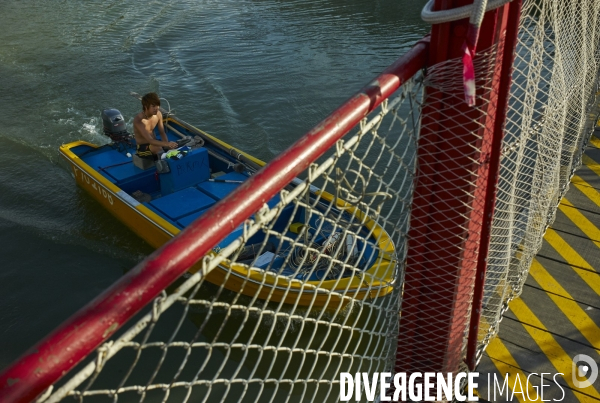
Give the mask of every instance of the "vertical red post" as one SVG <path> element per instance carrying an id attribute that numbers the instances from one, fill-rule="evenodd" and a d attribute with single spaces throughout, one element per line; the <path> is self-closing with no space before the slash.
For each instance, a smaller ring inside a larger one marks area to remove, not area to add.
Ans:
<path id="1" fill-rule="evenodd" d="M 493 152 L 490 157 L 487 192 L 484 209 L 482 232 L 477 266 L 473 300 L 469 329 L 466 362 L 471 371 L 475 370 L 477 363 L 477 349 L 479 328 L 487 267 L 489 249 L 497 189 L 498 178 L 500 169 L 500 152 Z M 517 42 L 522 0 L 513 0 L 509 6 L 507 30 L 502 63 L 502 69 L 499 86 L 498 105 L 495 123 L 492 150 L 501 150 L 511 84 L 514 56 Z"/>
<path id="2" fill-rule="evenodd" d="M 478 99 L 474 108 L 465 104 L 461 80 L 455 90 L 443 92 L 427 88 L 427 102 L 423 110 L 419 147 L 418 177 L 415 187 L 401 318 L 395 372 L 456 372 L 463 357 L 463 350 L 472 302 L 473 289 L 482 230 L 485 201 L 488 196 L 489 162 L 494 154 L 501 153 L 494 136 L 502 136 L 502 131 L 494 131 L 501 73 L 503 68 L 503 48 L 508 16 L 508 5 L 486 13 L 480 32 L 477 53 L 481 54 L 497 46 L 491 88 L 477 88 Z M 429 61 L 430 66 L 449 60 L 462 57 L 462 47 L 468 27 L 468 19 L 442 24 L 432 27 Z M 473 0 L 436 0 L 434 10 L 450 9 L 470 4 Z M 461 71 L 453 79 L 462 80 Z"/>

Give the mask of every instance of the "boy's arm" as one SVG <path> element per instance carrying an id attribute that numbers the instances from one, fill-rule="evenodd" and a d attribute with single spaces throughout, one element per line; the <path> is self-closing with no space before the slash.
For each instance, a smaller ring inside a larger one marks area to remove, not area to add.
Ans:
<path id="1" fill-rule="evenodd" d="M 159 132 L 160 135 L 163 140 L 164 141 L 168 143 L 169 142 L 168 137 L 164 129 L 162 113 L 159 110 L 157 113 L 158 120 L 158 124 L 157 124 Z"/>

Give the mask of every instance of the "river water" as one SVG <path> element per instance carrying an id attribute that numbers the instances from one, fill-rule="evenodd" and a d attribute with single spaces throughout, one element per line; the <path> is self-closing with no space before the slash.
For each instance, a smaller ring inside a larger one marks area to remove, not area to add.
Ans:
<path id="1" fill-rule="evenodd" d="M 119 109 L 130 123 L 141 106 L 128 92 L 158 91 L 178 116 L 265 161 L 272 159 L 401 55 L 430 29 L 419 19 L 424 0 L 253 0 L 136 2 L 132 0 L 83 2 L 78 0 L 46 1 L 3 1 L 0 7 L 0 142 L 0 266 L 0 370 L 150 253 L 152 249 L 79 188 L 57 157 L 60 144 L 81 139 L 96 143 L 107 143 L 101 132 L 100 110 L 110 106 Z"/>

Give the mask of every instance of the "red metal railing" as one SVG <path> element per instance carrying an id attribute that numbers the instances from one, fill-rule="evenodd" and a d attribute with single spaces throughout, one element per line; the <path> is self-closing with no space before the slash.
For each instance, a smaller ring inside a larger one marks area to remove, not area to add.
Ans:
<path id="1" fill-rule="evenodd" d="M 150 302 L 164 289 L 184 273 L 248 217 L 257 211 L 269 200 L 354 127 L 371 111 L 426 65 L 428 50 L 428 40 L 424 39 L 370 83 L 232 193 L 172 240 L 156 251 L 26 353 L 0 375 L 0 400 L 5 403 L 31 401 L 70 370 L 112 335 L 128 320 Z"/>

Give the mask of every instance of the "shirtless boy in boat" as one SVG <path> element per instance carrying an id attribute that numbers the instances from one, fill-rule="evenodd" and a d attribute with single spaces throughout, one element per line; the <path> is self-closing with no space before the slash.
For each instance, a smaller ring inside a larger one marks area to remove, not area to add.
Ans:
<path id="1" fill-rule="evenodd" d="M 164 129 L 162 114 L 159 109 L 160 107 L 160 99 L 156 93 L 152 92 L 143 96 L 141 101 L 142 103 L 143 111 L 136 115 L 133 122 L 134 136 L 137 146 L 136 154 L 140 157 L 145 158 L 154 158 L 155 155 L 162 151 L 164 147 L 171 149 L 179 147 L 176 142 L 169 141 Z M 153 130 L 157 125 L 161 137 L 163 141 L 158 140 L 154 137 Z"/>

